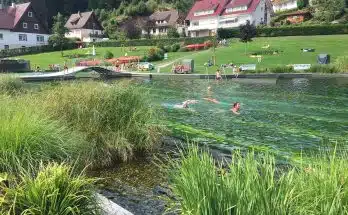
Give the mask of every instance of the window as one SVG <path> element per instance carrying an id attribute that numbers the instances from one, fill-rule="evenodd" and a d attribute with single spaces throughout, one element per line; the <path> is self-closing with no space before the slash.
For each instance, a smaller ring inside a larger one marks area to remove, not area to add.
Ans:
<path id="1" fill-rule="evenodd" d="M 157 33 L 156 32 L 156 29 L 151 29 L 153 30 L 153 34 Z"/>
<path id="2" fill-rule="evenodd" d="M 19 34 L 19 41 L 27 41 L 27 35 L 25 34 Z"/>
<path id="3" fill-rule="evenodd" d="M 200 11 L 194 12 L 194 16 L 196 16 L 209 15 L 214 13 L 214 10 L 209 10 L 205 11 Z"/>
<path id="4" fill-rule="evenodd" d="M 28 17 L 33 17 L 33 13 L 32 12 L 28 12 Z"/>
<path id="5" fill-rule="evenodd" d="M 0 33 L 0 40 L 3 40 L 3 35 L 4 34 Z"/>
<path id="6" fill-rule="evenodd" d="M 192 22 L 192 26 L 199 26 L 199 22 L 197 20 L 196 22 Z"/>
<path id="7" fill-rule="evenodd" d="M 27 29 L 25 28 L 27 28 L 27 23 L 25 22 L 23 22 L 23 28 Z"/>
<path id="8" fill-rule="evenodd" d="M 38 35 L 37 36 L 37 42 L 44 42 L 44 36 Z"/>
<path id="9" fill-rule="evenodd" d="M 9 49 L 9 45 L 4 45 L 4 49 L 7 50 Z"/>
<path id="10" fill-rule="evenodd" d="M 229 13 L 239 11 L 243 11 L 248 9 L 249 8 L 245 5 L 246 6 L 240 6 L 232 8 L 230 8 L 226 9 L 226 13 Z"/>
<path id="11" fill-rule="evenodd" d="M 226 24 L 237 23 L 239 21 L 238 18 L 238 17 L 235 18 L 223 21 L 220 22 L 220 24 Z"/>
<path id="12" fill-rule="evenodd" d="M 263 7 L 261 7 L 261 12 L 263 12 Z"/>
<path id="13" fill-rule="evenodd" d="M 34 24 L 34 29 L 38 30 L 39 29 L 39 25 L 38 24 Z"/>

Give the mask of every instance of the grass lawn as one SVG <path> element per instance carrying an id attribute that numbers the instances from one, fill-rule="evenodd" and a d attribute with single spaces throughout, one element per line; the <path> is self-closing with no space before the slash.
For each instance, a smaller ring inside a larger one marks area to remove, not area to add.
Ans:
<path id="1" fill-rule="evenodd" d="M 327 53 L 331 55 L 331 62 L 333 63 L 338 56 L 348 56 L 348 35 L 331 35 L 329 36 L 305 36 L 261 38 L 255 38 L 253 42 L 249 43 L 248 42 L 247 55 L 245 55 L 245 44 L 240 42 L 236 39 L 232 40 L 229 47 L 221 47 L 216 49 L 216 53 L 217 65 L 225 64 L 233 62 L 233 63 L 238 65 L 243 64 L 257 64 L 257 69 L 281 66 L 292 64 L 317 64 L 317 55 L 323 53 Z M 195 62 L 196 73 L 206 73 L 204 65 L 213 55 L 213 51 L 209 51 L 196 54 L 192 58 Z M 250 53 L 267 50 L 261 48 L 269 44 L 270 45 L 269 50 L 277 50 L 282 52 L 277 55 L 264 55 L 261 63 L 257 63 L 257 58 L 253 58 L 249 57 Z M 300 48 L 314 48 L 316 52 L 302 52 Z M 160 72 L 169 72 L 171 67 L 162 68 Z M 209 73 L 215 73 L 216 67 L 209 67 Z M 230 68 L 227 72 L 231 72 Z"/>
<path id="2" fill-rule="evenodd" d="M 331 55 L 331 63 L 339 56 L 348 55 L 348 35 L 331 35 L 329 36 L 305 36 L 281 37 L 255 38 L 253 42 L 248 43 L 247 52 L 247 56 L 245 53 L 245 44 L 240 42 L 236 39 L 231 40 L 229 47 L 220 47 L 216 49 L 216 53 L 217 65 L 232 63 L 239 65 L 244 64 L 257 64 L 257 69 L 268 68 L 293 64 L 316 64 L 317 60 L 317 55 L 321 53 L 327 53 Z M 77 59 L 69 57 L 74 54 L 85 54 L 88 52 L 92 52 L 92 48 L 80 49 L 64 51 L 64 57 L 61 56 L 61 52 L 55 52 L 21 56 L 19 58 L 30 60 L 32 68 L 36 68 L 37 64 L 42 69 L 47 69 L 49 64 L 58 64 L 63 65 L 65 60 L 71 67 Z M 161 72 L 170 72 L 172 67 L 171 62 L 186 56 L 195 60 L 196 73 L 207 73 L 204 65 L 213 55 L 212 49 L 207 51 L 193 52 L 183 52 L 169 53 L 169 59 L 153 63 L 157 66 L 162 64 Z M 125 53 L 121 47 L 96 47 L 97 54 L 96 58 L 102 59 L 106 51 L 111 51 L 115 57 L 124 56 Z M 278 50 L 280 53 L 276 55 L 263 55 L 262 62 L 258 63 L 256 58 L 251 58 L 250 54 L 256 52 L 264 51 L 266 50 Z M 134 55 L 143 56 L 150 47 L 146 46 L 143 47 L 137 47 L 137 51 L 127 51 L 128 56 Z M 313 48 L 316 52 L 302 52 L 300 48 Z M 217 67 L 209 67 L 209 73 L 214 73 Z M 261 47 L 269 45 L 269 49 L 264 49 Z M 232 72 L 230 68 L 226 73 Z M 162 66 L 168 63 L 168 66 L 164 67 Z"/>
<path id="3" fill-rule="evenodd" d="M 21 59 L 30 60 L 31 64 L 31 68 L 34 69 L 38 66 L 42 69 L 48 69 L 50 64 L 60 64 L 62 67 L 66 61 L 69 67 L 73 66 L 78 59 L 71 56 L 77 54 L 83 55 L 87 55 L 83 58 L 89 58 L 93 57 L 86 54 L 92 52 L 92 48 L 85 48 L 83 49 L 67 50 L 63 52 L 65 57 L 62 57 L 60 51 L 30 55 L 25 55 L 17 57 Z M 109 51 L 113 53 L 115 57 L 125 56 L 124 48 L 118 47 L 96 47 L 96 59 L 103 59 L 106 51 Z M 174 53 L 168 53 L 168 59 L 162 61 L 154 62 L 155 65 L 166 63 L 189 54 L 185 52 L 178 52 Z M 130 56 L 144 56 L 144 55 L 150 47 L 144 46 L 139 46 L 136 51 L 125 51 Z"/>

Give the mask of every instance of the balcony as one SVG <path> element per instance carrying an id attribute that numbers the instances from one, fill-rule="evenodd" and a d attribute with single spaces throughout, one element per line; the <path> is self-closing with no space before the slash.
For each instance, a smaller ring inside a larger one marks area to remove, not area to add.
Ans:
<path id="1" fill-rule="evenodd" d="M 104 38 L 107 36 L 104 34 L 95 33 L 91 33 L 90 32 L 89 37 L 94 38 Z"/>

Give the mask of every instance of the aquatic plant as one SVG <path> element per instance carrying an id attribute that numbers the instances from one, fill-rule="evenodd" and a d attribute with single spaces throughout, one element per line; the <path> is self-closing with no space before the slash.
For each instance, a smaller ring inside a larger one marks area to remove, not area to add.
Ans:
<path id="1" fill-rule="evenodd" d="M 65 161 L 76 158 L 83 145 L 83 140 L 75 133 L 70 131 L 65 125 L 47 118 L 39 109 L 30 104 L 31 98 L 25 99 L 17 99 L 5 97 L 0 97 L 0 172 L 7 172 L 15 175 L 23 169 L 29 169 L 35 171 L 38 166 L 41 162 L 45 163 L 49 161 Z"/>
<path id="2" fill-rule="evenodd" d="M 27 172 L 23 172 L 19 183 L 14 182 L 8 187 L 3 187 L 4 195 L 0 211 L 1 214 L 31 214 L 46 215 L 51 214 L 70 215 L 74 214 L 89 215 L 99 214 L 99 210 L 92 186 L 94 180 L 86 178 L 83 174 L 77 175 L 73 174 L 74 170 L 69 166 L 65 164 L 58 164 L 52 163 L 45 166 L 41 166 L 38 172 L 35 176 Z"/>
<path id="3" fill-rule="evenodd" d="M 206 152 L 202 152 L 195 146 L 186 152 L 182 152 L 180 161 L 172 161 L 170 174 L 174 192 L 179 198 L 179 206 L 182 214 L 234 214 L 238 215 L 251 214 L 275 214 L 279 215 L 286 214 L 346 214 L 348 202 L 348 171 L 347 167 L 348 162 L 344 157 L 338 156 L 334 153 L 330 156 L 315 157 L 308 163 L 297 166 L 288 165 L 278 166 L 273 155 L 265 154 L 257 154 L 250 152 L 243 155 L 238 152 L 233 154 L 232 160 L 227 169 L 216 164 L 212 157 Z"/>
<path id="4" fill-rule="evenodd" d="M 335 61 L 335 65 L 339 71 L 340 72 L 348 72 L 348 56 L 342 56 L 338 57 Z"/>
<path id="5" fill-rule="evenodd" d="M 95 167 L 103 167 L 108 166 L 117 161 L 121 160 L 125 161 L 133 158 L 135 152 L 142 152 L 150 150 L 158 143 L 163 130 L 160 126 L 153 124 L 156 117 L 154 113 L 156 108 L 151 107 L 149 98 L 147 92 L 142 88 L 126 82 L 110 85 L 102 83 L 90 82 L 86 83 L 78 83 L 66 84 L 43 93 L 40 98 L 45 101 L 43 109 L 52 114 L 52 118 L 62 120 L 74 129 L 83 133 L 88 143 L 89 162 Z"/>
<path id="6" fill-rule="evenodd" d="M 22 92 L 24 89 L 24 82 L 19 78 L 12 75 L 2 74 L 0 76 L 0 93 L 7 94 L 14 94 L 20 92 Z"/>

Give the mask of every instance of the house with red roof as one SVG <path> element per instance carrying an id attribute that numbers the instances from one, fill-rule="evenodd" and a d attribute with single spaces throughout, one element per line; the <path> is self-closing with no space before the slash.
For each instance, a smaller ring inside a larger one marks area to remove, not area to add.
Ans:
<path id="1" fill-rule="evenodd" d="M 216 34 L 218 28 L 234 28 L 246 23 L 248 20 L 255 25 L 265 24 L 269 24 L 270 20 L 270 15 L 272 11 L 272 6 L 269 0 L 197 0 L 191 9 L 186 18 L 189 22 L 188 32 L 191 37 L 211 36 Z"/>
<path id="2" fill-rule="evenodd" d="M 9 6 L 0 5 L 0 49 L 9 49 L 27 47 L 45 45 L 48 43 L 49 31 L 46 26 L 44 21 L 39 18 L 36 12 L 33 8 L 31 2 L 21 4 L 17 4 L 13 3 Z"/>

